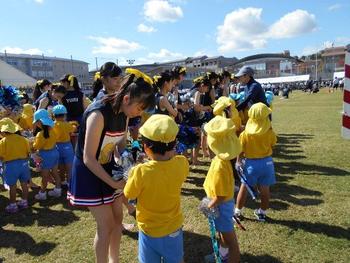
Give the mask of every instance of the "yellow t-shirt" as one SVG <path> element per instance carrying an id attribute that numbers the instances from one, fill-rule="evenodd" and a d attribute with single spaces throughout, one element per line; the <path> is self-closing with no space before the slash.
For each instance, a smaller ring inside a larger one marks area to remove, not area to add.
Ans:
<path id="1" fill-rule="evenodd" d="M 70 134 L 76 130 L 75 126 L 68 122 L 60 121 L 55 121 L 55 124 L 53 129 L 56 135 L 57 141 L 58 143 L 65 142 L 69 142 L 70 140 Z"/>
<path id="2" fill-rule="evenodd" d="M 207 196 L 211 198 L 218 197 L 225 197 L 223 201 L 227 201 L 233 199 L 234 193 L 234 182 L 233 171 L 232 166 L 230 160 L 223 160 L 216 156 L 215 156 L 212 161 L 203 185 L 205 191 Z"/>
<path id="3" fill-rule="evenodd" d="M 245 130 L 240 134 L 239 139 L 241 143 L 242 147 L 242 152 L 244 152 L 245 157 L 251 159 L 264 158 L 272 155 L 272 147 L 276 144 L 277 140 L 276 134 L 274 132 L 271 127 L 265 134 L 257 135 L 247 134 Z"/>
<path id="4" fill-rule="evenodd" d="M 49 131 L 49 138 L 44 138 L 44 132 L 42 131 L 39 132 L 36 136 L 34 140 L 33 147 L 36 150 L 51 150 L 56 144 L 56 135 L 52 128 Z"/>
<path id="5" fill-rule="evenodd" d="M 152 160 L 146 163 L 140 164 L 133 168 L 130 172 L 128 180 L 124 190 L 124 194 L 129 199 L 137 199 L 136 212 L 136 217 L 139 228 L 147 235 L 154 237 L 162 237 L 171 234 L 182 226 L 183 222 L 183 218 L 180 201 L 181 191 L 182 185 L 189 173 L 189 165 L 187 159 L 183 156 L 178 155 L 167 161 L 156 161 Z"/>
<path id="6" fill-rule="evenodd" d="M 18 121 L 18 125 L 20 125 L 20 127 L 24 130 L 32 130 L 33 128 L 33 123 L 32 125 L 33 119 L 32 117 L 27 118 L 21 117 L 20 117 Z"/>
<path id="7" fill-rule="evenodd" d="M 14 134 L 9 134 L 4 137 L 4 138 L 0 140 L 0 158 L 2 158 L 4 162 L 6 162 L 21 159 L 25 159 L 29 157 L 30 149 L 29 142 L 27 139 L 20 135 Z"/>

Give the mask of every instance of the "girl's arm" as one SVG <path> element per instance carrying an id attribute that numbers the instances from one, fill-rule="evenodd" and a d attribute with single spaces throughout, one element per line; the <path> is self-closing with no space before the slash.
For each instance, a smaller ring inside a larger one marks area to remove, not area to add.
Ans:
<path id="1" fill-rule="evenodd" d="M 117 189 L 121 189 L 126 185 L 124 180 L 119 181 L 115 181 L 112 179 L 98 162 L 96 158 L 96 155 L 99 144 L 100 138 L 102 135 L 104 124 L 104 118 L 102 114 L 98 111 L 94 111 L 88 116 L 86 125 L 85 146 L 83 156 L 83 162 L 95 175 L 113 188 Z"/>
<path id="2" fill-rule="evenodd" d="M 48 99 L 46 96 L 45 98 L 41 99 L 39 103 L 38 109 L 45 109 L 48 105 L 49 100 Z"/>
<path id="3" fill-rule="evenodd" d="M 174 109 L 169 102 L 165 96 L 163 96 L 160 100 L 159 105 L 160 103 L 160 108 L 165 108 L 169 113 L 169 114 L 175 118 L 176 117 L 178 113 L 177 109 Z"/>

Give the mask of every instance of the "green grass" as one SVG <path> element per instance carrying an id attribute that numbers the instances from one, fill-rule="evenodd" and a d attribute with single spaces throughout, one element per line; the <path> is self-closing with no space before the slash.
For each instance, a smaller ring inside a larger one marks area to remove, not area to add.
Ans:
<path id="1" fill-rule="evenodd" d="M 274 157 L 278 183 L 272 189 L 271 209 L 269 213 L 272 222 L 264 224 L 253 221 L 253 210 L 257 205 L 249 201 L 245 213 L 248 218 L 243 222 L 248 231 L 237 230 L 242 257 L 242 262 L 350 262 L 350 200 L 349 196 L 350 182 L 350 142 L 340 138 L 340 131 L 342 104 L 341 92 L 329 94 L 323 90 L 318 94 L 293 93 L 288 101 L 276 98 L 274 103 L 273 126 L 278 135 L 278 144 L 274 152 Z M 5 262 L 94 262 L 92 243 L 95 231 L 95 224 L 88 210 L 79 210 L 70 208 L 63 198 L 59 200 L 50 200 L 41 203 L 33 202 L 31 208 L 14 215 L 8 215 L 3 212 L 7 201 L 7 193 L 3 191 L 0 195 L 0 257 Z M 204 256 L 211 251 L 211 247 L 207 222 L 197 209 L 199 201 L 204 195 L 202 187 L 208 164 L 193 169 L 183 187 L 182 204 L 185 217 L 184 225 L 185 237 L 185 262 L 201 263 Z M 137 262 L 137 234 L 136 230 L 123 236 L 121 246 L 121 262 Z M 125 222 L 132 222 L 131 217 L 126 217 Z"/>

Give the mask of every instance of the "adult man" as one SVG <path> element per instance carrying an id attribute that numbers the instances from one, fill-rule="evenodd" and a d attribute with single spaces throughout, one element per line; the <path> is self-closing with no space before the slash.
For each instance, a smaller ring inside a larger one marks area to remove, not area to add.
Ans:
<path id="1" fill-rule="evenodd" d="M 266 100 L 265 94 L 261 86 L 258 82 L 254 80 L 253 75 L 254 75 L 254 71 L 251 67 L 247 66 L 243 66 L 235 76 L 239 78 L 239 81 L 241 84 L 246 86 L 244 92 L 245 90 L 245 99 L 236 107 L 238 111 L 244 110 L 247 107 L 251 108 L 250 107 L 254 104 L 260 102 L 261 102 L 269 106 Z"/>

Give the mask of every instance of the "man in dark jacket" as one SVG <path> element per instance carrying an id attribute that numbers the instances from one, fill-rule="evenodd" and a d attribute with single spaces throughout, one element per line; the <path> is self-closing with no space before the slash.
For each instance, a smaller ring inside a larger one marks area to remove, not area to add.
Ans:
<path id="1" fill-rule="evenodd" d="M 239 81 L 241 84 L 246 86 L 244 92 L 245 90 L 245 99 L 236 107 L 238 111 L 244 110 L 247 106 L 249 108 L 254 104 L 260 102 L 261 102 L 269 106 L 266 100 L 265 94 L 261 86 L 258 82 L 254 80 L 253 75 L 254 77 L 254 71 L 251 67 L 247 66 L 243 66 L 235 76 L 239 78 Z"/>

